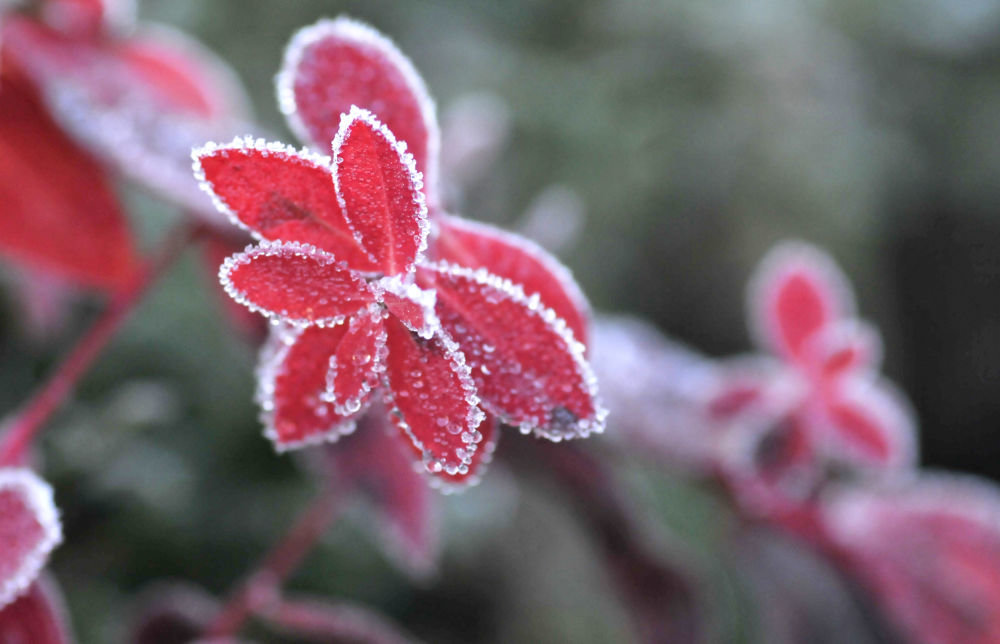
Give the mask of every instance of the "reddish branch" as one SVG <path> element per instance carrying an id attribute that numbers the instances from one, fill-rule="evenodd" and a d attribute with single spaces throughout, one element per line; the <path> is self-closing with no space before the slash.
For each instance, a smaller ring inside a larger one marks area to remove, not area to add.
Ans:
<path id="1" fill-rule="evenodd" d="M 230 637 L 236 633 L 251 614 L 265 609 L 277 600 L 280 589 L 286 579 L 294 572 L 320 539 L 337 516 L 340 504 L 338 496 L 329 491 L 324 491 L 315 498 L 285 534 L 271 549 L 230 597 L 206 631 L 206 639 Z"/>
<path id="2" fill-rule="evenodd" d="M 115 294 L 107 308 L 69 353 L 44 385 L 39 389 L 10 423 L 0 446 L 0 465 L 14 465 L 19 463 L 36 435 L 50 417 L 72 393 L 82 375 L 86 372 L 151 286 L 179 257 L 187 244 L 204 231 L 200 225 L 186 223 L 168 237 L 154 258 L 145 265 L 122 290 Z"/>

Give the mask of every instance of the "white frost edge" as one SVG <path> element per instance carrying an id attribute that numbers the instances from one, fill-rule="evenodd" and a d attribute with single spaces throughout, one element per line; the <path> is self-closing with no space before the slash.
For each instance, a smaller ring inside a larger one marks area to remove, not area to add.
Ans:
<path id="1" fill-rule="evenodd" d="M 388 37 L 364 22 L 342 15 L 334 19 L 323 19 L 296 32 L 285 48 L 282 65 L 275 81 L 279 109 L 285 116 L 291 130 L 301 141 L 312 142 L 322 149 L 328 142 L 315 142 L 299 113 L 294 90 L 294 80 L 305 50 L 314 44 L 327 38 L 337 38 L 354 43 L 362 47 L 370 47 L 382 54 L 399 70 L 419 106 L 427 132 L 427 166 L 424 171 L 430 194 L 436 195 L 441 141 L 440 127 L 436 115 L 436 107 L 423 79 L 411 61 Z"/>
<path id="2" fill-rule="evenodd" d="M 585 322 L 589 322 L 593 316 L 589 302 L 569 268 L 553 255 L 538 244 L 524 236 L 509 232 L 494 226 L 481 222 L 466 219 L 457 215 L 447 214 L 441 216 L 442 221 L 455 228 L 486 237 L 493 237 L 510 246 L 517 248 L 533 259 L 539 262 L 548 272 L 554 276 L 570 300 L 583 316 Z M 589 345 L 589 338 L 580 338 L 585 345 Z"/>
<path id="3" fill-rule="evenodd" d="M 334 255 L 309 244 L 294 242 L 269 241 L 265 240 L 255 245 L 249 245 L 243 251 L 226 258 L 219 267 L 219 280 L 227 294 L 235 301 L 254 312 L 259 313 L 272 320 L 279 320 L 297 327 L 317 326 L 321 328 L 336 326 L 344 323 L 353 313 L 315 319 L 307 319 L 290 317 L 287 312 L 275 311 L 261 307 L 249 299 L 246 294 L 233 284 L 231 277 L 233 271 L 252 262 L 261 257 L 282 257 L 290 253 L 300 258 L 314 261 L 319 266 L 336 265 L 348 273 L 349 278 L 361 285 L 370 292 L 367 282 L 354 274 L 344 261 L 337 260 Z"/>
<path id="4" fill-rule="evenodd" d="M 436 332 L 442 327 L 435 311 L 436 301 L 436 291 L 423 289 L 410 281 L 404 281 L 399 274 L 382 278 L 372 284 L 376 292 L 376 297 L 381 300 L 386 292 L 408 300 L 416 304 L 422 309 L 424 317 L 424 325 L 418 328 L 414 328 L 401 318 L 396 317 L 409 329 L 426 340 L 431 340 Z"/>
<path id="5" fill-rule="evenodd" d="M 255 391 L 254 398 L 260 409 L 259 419 L 264 428 L 263 434 L 272 444 L 276 452 L 281 453 L 299 448 L 335 442 L 341 438 L 354 432 L 356 428 L 356 419 L 361 412 L 353 418 L 332 425 L 327 431 L 313 434 L 299 441 L 281 441 L 274 423 L 276 410 L 275 396 L 276 382 L 282 366 L 291 349 L 301 336 L 304 329 L 276 323 L 271 329 L 269 337 L 261 348 L 256 373 L 257 385 Z"/>
<path id="6" fill-rule="evenodd" d="M 244 223 L 223 197 L 216 192 L 210 180 L 207 179 L 201 160 L 205 157 L 221 154 L 227 156 L 233 153 L 240 154 L 251 160 L 250 152 L 258 152 L 265 157 L 272 155 L 287 158 L 311 167 L 324 170 L 331 174 L 331 190 L 333 179 L 330 157 L 317 154 L 305 148 L 298 150 L 291 146 L 278 142 L 269 142 L 264 139 L 248 135 L 234 138 L 230 143 L 221 143 L 209 142 L 199 147 L 193 148 L 191 154 L 194 175 L 202 191 L 208 194 L 217 210 L 227 216 L 232 224 L 245 231 L 258 240 L 271 239 Z"/>
<path id="7" fill-rule="evenodd" d="M 416 215 L 419 231 L 419 240 L 413 260 L 403 273 L 410 273 L 417 264 L 422 260 L 427 247 L 430 226 L 425 196 L 422 191 L 423 183 L 422 174 L 417 170 L 414 158 L 407 150 L 406 142 L 397 141 L 394 134 L 369 111 L 353 105 L 349 112 L 341 115 L 338 132 L 331 145 L 333 162 L 332 167 L 333 181 L 337 198 L 347 224 L 360 248 L 365 251 L 376 266 L 382 266 L 368 249 L 363 237 L 354 225 L 352 214 L 347 207 L 340 185 L 339 169 L 342 158 L 340 154 L 342 147 L 346 144 L 351 127 L 357 122 L 362 122 L 372 129 L 375 134 L 382 137 L 396 152 L 400 161 L 408 171 L 411 189 L 415 195 L 414 201 L 417 205 Z"/>
<path id="8" fill-rule="evenodd" d="M 435 458 L 432 454 L 416 436 L 396 403 L 395 394 L 391 385 L 388 369 L 383 374 L 384 381 L 383 385 L 384 399 L 390 421 L 399 429 L 405 433 L 411 442 L 422 454 L 422 462 L 425 469 L 431 474 L 443 471 L 451 475 L 468 473 L 468 467 L 483 437 L 477 429 L 486 416 L 479 406 L 482 402 L 479 398 L 471 372 L 464 355 L 459 346 L 443 329 L 439 329 L 430 342 L 439 342 L 452 366 L 451 371 L 458 377 L 460 385 L 465 395 L 465 402 L 470 406 L 466 418 L 465 428 L 460 437 L 465 447 L 457 448 L 454 455 L 459 461 L 458 465 L 449 464 L 440 459 Z"/>
<path id="9" fill-rule="evenodd" d="M 425 471 L 425 477 L 432 488 L 446 495 L 461 493 L 479 484 L 489 468 L 497 447 L 502 428 L 499 420 L 493 419 L 497 426 L 494 431 L 492 439 L 487 441 L 481 441 L 478 446 L 477 451 L 482 451 L 479 463 L 474 474 L 459 482 L 445 480 Z"/>
<path id="10" fill-rule="evenodd" d="M 760 262 L 750 278 L 746 291 L 747 322 L 751 335 L 758 347 L 773 351 L 778 349 L 771 331 L 774 327 L 769 317 L 777 285 L 783 282 L 790 272 L 801 271 L 813 276 L 832 297 L 831 303 L 842 318 L 854 317 L 856 308 L 854 295 L 849 280 L 829 254 L 817 247 L 802 241 L 790 240 L 780 242 L 770 250 Z"/>
<path id="11" fill-rule="evenodd" d="M 373 389 L 377 387 L 380 379 L 379 375 L 385 368 L 387 334 L 382 320 L 384 313 L 380 303 L 374 302 L 365 309 L 352 316 L 345 337 L 359 325 L 371 322 L 375 323 L 375 350 L 371 358 L 371 370 L 365 374 L 361 390 L 358 395 L 342 401 L 336 392 L 335 383 L 337 372 L 337 352 L 330 356 L 325 388 L 320 398 L 326 402 L 332 404 L 336 413 L 342 416 L 350 416 L 360 412 L 366 399 Z"/>
<path id="12" fill-rule="evenodd" d="M 522 422 L 512 422 L 507 414 L 491 405 L 488 401 L 483 401 L 485 406 L 503 422 L 518 427 L 522 434 L 533 433 L 537 436 L 556 442 L 573 438 L 585 438 L 592 434 L 604 433 L 607 411 L 600 398 L 596 378 L 584 355 L 586 347 L 576 340 L 563 319 L 542 303 L 538 294 L 526 296 L 522 287 L 508 279 L 493 274 L 484 268 L 472 269 L 443 261 L 431 263 L 423 263 L 423 267 L 446 275 L 468 279 L 480 285 L 496 289 L 513 301 L 524 306 L 530 315 L 537 317 L 564 342 L 575 364 L 578 377 L 583 381 L 586 391 L 592 400 L 595 412 L 593 420 L 579 418 L 575 424 L 575 432 L 562 434 L 547 431 L 540 420 L 535 418 Z"/>
<path id="13" fill-rule="evenodd" d="M 55 505 L 51 486 L 27 468 L 0 468 L 0 490 L 8 489 L 18 492 L 28 508 L 34 515 L 42 530 L 41 538 L 32 551 L 26 554 L 19 568 L 8 578 L 0 584 L 0 607 L 5 606 L 22 594 L 36 579 L 46 564 L 51 551 L 62 542 L 63 535 L 58 510 Z"/>

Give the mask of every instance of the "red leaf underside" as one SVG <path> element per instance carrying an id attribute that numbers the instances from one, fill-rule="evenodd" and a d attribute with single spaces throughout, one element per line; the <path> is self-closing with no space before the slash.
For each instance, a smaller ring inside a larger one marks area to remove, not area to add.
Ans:
<path id="1" fill-rule="evenodd" d="M 13 602 L 0 610 L 0 641 L 12 644 L 67 644 L 71 641 L 66 623 L 65 611 L 60 598 L 51 584 L 43 580 L 39 580 Z"/>
<path id="2" fill-rule="evenodd" d="M 352 318 L 330 362 L 330 370 L 327 377 L 327 396 L 339 414 L 349 415 L 357 412 L 369 393 L 378 385 L 380 371 L 384 368 L 386 336 L 381 307 L 376 306 L 369 310 L 361 312 Z"/>
<path id="3" fill-rule="evenodd" d="M 515 288 L 495 277 L 462 269 L 437 266 L 423 271 L 422 278 L 432 282 L 437 291 L 437 313 L 444 328 L 463 350 L 485 407 L 507 422 L 554 440 L 583 436 L 602 429 L 603 412 L 596 403 L 594 379 L 582 357 L 582 347 L 566 334 L 559 333 L 554 315 L 527 299 Z"/>
<path id="4" fill-rule="evenodd" d="M 289 46 L 278 87 L 293 102 L 282 105 L 286 112 L 294 113 L 293 123 L 298 122 L 303 133 L 318 149 L 325 149 L 336 136 L 340 115 L 355 106 L 369 110 L 392 130 L 400 141 L 405 141 L 418 166 L 426 172 L 437 159 L 437 129 L 431 104 L 423 83 L 408 60 L 384 37 L 368 27 L 347 19 L 324 21 L 299 33 Z"/>
<path id="5" fill-rule="evenodd" d="M 252 309 L 297 325 L 312 325 L 328 326 L 342 323 L 345 319 L 373 302 L 373 296 L 365 281 L 348 269 L 345 262 L 337 261 L 334 256 L 306 245 L 262 242 L 262 244 L 227 260 L 220 269 L 220 276 L 229 295 Z"/>
<path id="6" fill-rule="evenodd" d="M 538 294 L 543 304 L 562 318 L 577 340 L 586 343 L 589 307 L 584 296 L 566 268 L 543 249 L 528 240 L 484 224 L 469 222 L 453 216 L 446 216 L 439 219 L 441 232 L 435 248 L 436 258 L 470 268 L 484 268 L 491 273 L 521 286 L 527 295 Z"/>
<path id="7" fill-rule="evenodd" d="M 344 218 L 336 196 L 332 174 L 325 159 L 316 158 L 273 146 L 257 146 L 251 140 L 229 146 L 203 150 L 198 157 L 206 185 L 228 211 L 244 226 L 264 239 L 307 243 L 333 254 L 356 270 L 371 271 L 376 267 L 356 242 Z"/>
<path id="8" fill-rule="evenodd" d="M 386 320 L 388 353 L 386 375 L 394 421 L 418 450 L 428 470 L 435 473 L 443 471 L 453 473 L 464 472 L 481 438 L 478 428 L 482 415 L 476 406 L 478 402 L 473 384 L 459 352 L 439 335 L 429 341 L 412 334 L 396 317 L 390 316 Z"/>
<path id="9" fill-rule="evenodd" d="M 258 394 L 268 435 L 280 449 L 289 448 L 336 438 L 353 430 L 353 422 L 350 418 L 337 414 L 334 406 L 323 399 L 330 357 L 334 355 L 347 327 L 341 325 L 330 328 L 310 327 L 297 332 L 281 328 L 272 331 L 272 338 L 262 351 Z"/>
<path id="10" fill-rule="evenodd" d="M 109 289 L 121 288 L 134 272 L 138 264 L 128 223 L 100 166 L 66 137 L 50 119 L 32 87 L 11 69 L 12 62 L 4 61 L 5 70 L 0 79 L 0 201 L 3 211 L 0 221 L 0 249 L 14 259 L 54 272 L 78 284 Z"/>
<path id="11" fill-rule="evenodd" d="M 412 159 L 405 158 L 397 148 L 390 132 L 364 112 L 353 111 L 345 119 L 333 145 L 337 191 L 349 226 L 354 230 L 356 239 L 386 275 L 404 274 L 410 270 L 425 246 L 427 233 L 426 210 Z"/>

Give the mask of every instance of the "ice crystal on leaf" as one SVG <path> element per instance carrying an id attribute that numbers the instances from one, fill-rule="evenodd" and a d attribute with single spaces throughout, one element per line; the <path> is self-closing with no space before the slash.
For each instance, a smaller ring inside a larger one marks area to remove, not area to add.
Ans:
<path id="1" fill-rule="evenodd" d="M 1000 574 L 1000 495 L 994 485 L 973 478 L 941 474 L 924 474 L 912 481 L 882 489 L 855 489 L 835 495 L 825 508 L 826 524 L 837 546 L 845 553 L 850 567 L 909 640 L 937 644 L 984 644 L 1000 641 Z"/>
<path id="2" fill-rule="evenodd" d="M 277 322 L 261 359 L 258 394 L 268 435 L 282 449 L 334 439 L 352 432 L 359 417 L 375 402 L 385 402 L 387 417 L 446 489 L 474 481 L 496 445 L 496 418 L 555 441 L 602 431 L 605 413 L 596 397 L 596 383 L 584 358 L 587 305 L 567 270 L 545 252 L 513 236 L 438 213 L 432 226 L 419 167 L 437 165 L 437 129 L 433 108 L 413 67 L 385 38 L 353 21 L 341 19 L 307 28 L 292 40 L 279 81 L 279 96 L 293 126 L 314 145 L 328 139 L 332 157 L 261 140 L 239 139 L 227 145 L 209 144 L 195 151 L 195 173 L 219 209 L 262 242 L 226 260 L 219 273 L 231 297 Z"/>
<path id="3" fill-rule="evenodd" d="M 855 305 L 847 280 L 828 256 L 815 248 L 802 243 L 785 243 L 774 249 L 762 263 L 750 285 L 748 303 L 751 325 L 760 347 L 771 352 L 776 360 L 737 361 L 718 375 L 706 407 L 716 419 L 759 428 L 752 436 L 744 432 L 743 473 L 765 485 L 758 492 L 783 488 L 793 496 L 807 492 L 827 461 L 873 474 L 891 475 L 908 469 L 915 461 L 915 428 L 905 400 L 877 372 L 882 347 L 876 330 L 853 317 Z"/>
<path id="4" fill-rule="evenodd" d="M 51 489 L 48 485 L 29 470 L 17 468 L 2 468 L 0 472 L 0 554 L 0 607 L 9 604 L 35 581 L 46 562 L 50 553 L 61 540 L 61 528 Z"/>

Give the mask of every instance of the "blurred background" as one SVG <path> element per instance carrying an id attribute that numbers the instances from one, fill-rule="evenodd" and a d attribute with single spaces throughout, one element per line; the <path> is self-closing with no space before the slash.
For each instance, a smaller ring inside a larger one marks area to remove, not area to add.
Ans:
<path id="1" fill-rule="evenodd" d="M 272 85 L 286 42 L 299 27 L 344 12 L 371 23 L 394 39 L 424 75 L 445 126 L 445 170 L 453 210 L 532 235 L 569 264 L 596 309 L 640 315 L 674 338 L 714 357 L 751 351 L 744 313 L 744 286 L 753 266 L 777 240 L 797 237 L 829 249 L 855 285 L 861 315 L 880 327 L 886 340 L 886 372 L 910 397 L 919 417 L 923 464 L 1000 477 L 1000 27 L 1000 0 L 509 0 L 337 1 L 146 0 L 139 5 L 142 19 L 167 23 L 198 37 L 234 67 L 249 90 L 259 122 L 283 141 L 295 142 L 277 109 Z M 229 587 L 283 529 L 312 491 L 291 457 L 276 457 L 261 435 L 252 401 L 254 349 L 227 326 L 199 259 L 192 255 L 166 278 L 143 305 L 44 436 L 47 475 L 55 483 L 69 538 L 53 559 L 82 642 L 116 641 L 139 591 L 154 579 L 183 577 L 217 593 Z M 357 521 L 340 523 L 294 586 L 376 605 L 427 641 L 621 641 L 628 626 L 583 535 L 552 491 L 519 481 L 500 464 L 476 490 L 440 502 L 446 553 L 437 579 L 413 584 L 387 564 Z M 650 505 L 709 573 L 717 640 L 758 642 L 745 579 L 721 558 L 715 540 L 732 521 L 712 494 L 667 473 L 656 481 Z M 13 410 L 79 334 L 100 304 L 88 301 L 76 306 L 69 326 L 43 342 L 26 342 L 14 302 L 6 303 L 0 323 L 0 409 Z M 180 216 L 172 207 L 122 185 L 135 225 L 150 244 Z M 641 471 L 633 476 L 636 495 L 649 487 Z"/>

